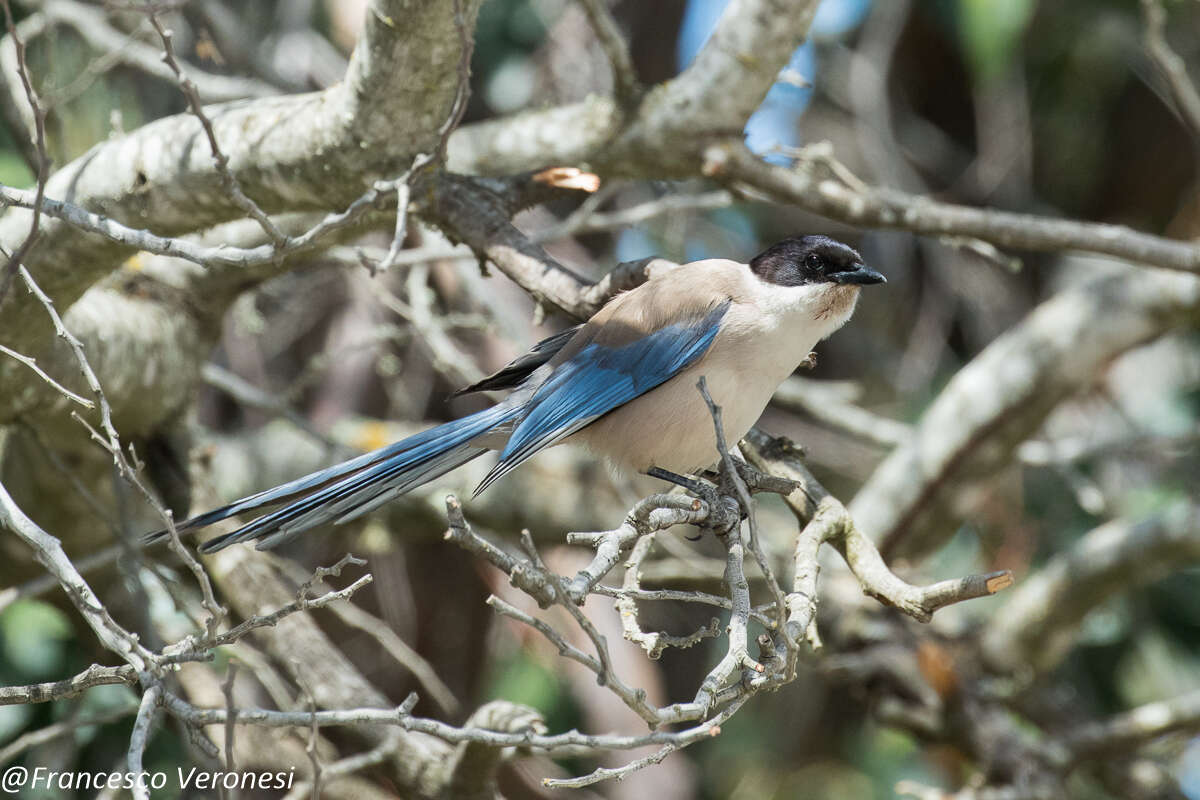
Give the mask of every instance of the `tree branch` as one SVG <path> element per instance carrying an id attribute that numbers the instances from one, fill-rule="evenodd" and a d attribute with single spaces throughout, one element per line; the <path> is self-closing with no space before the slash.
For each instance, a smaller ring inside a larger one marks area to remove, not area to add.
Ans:
<path id="1" fill-rule="evenodd" d="M 1183 502 L 1143 521 L 1119 519 L 1094 529 L 1025 580 L 984 631 L 981 642 L 982 657 L 992 669 L 1029 678 L 1053 668 L 1061 662 L 1076 639 L 1082 619 L 1112 594 L 1126 591 L 1200 560 L 1200 508 Z"/>
<path id="2" fill-rule="evenodd" d="M 960 370 L 922 416 L 910 440 L 894 449 L 855 496 L 849 510 L 861 528 L 876 539 L 885 557 L 925 555 L 942 544 L 952 533 L 963 509 L 954 507 L 956 497 L 966 488 L 986 483 L 1021 443 L 1030 436 L 1064 397 L 1091 384 L 1116 356 L 1179 326 L 1194 325 L 1200 310 L 1200 278 L 1158 271 L 1139 271 L 1095 280 L 1065 290 L 1047 300 Z"/>
<path id="3" fill-rule="evenodd" d="M 906 230 L 919 235 L 972 237 L 1003 247 L 1040 251 L 1074 250 L 1108 255 L 1134 262 L 1187 272 L 1200 272 L 1200 246 L 1193 243 L 1163 238 L 1118 225 L 1082 222 L 944 203 L 892 189 L 867 186 L 858 181 L 847 183 L 842 177 L 849 171 L 833 159 L 827 142 L 801 150 L 796 168 L 769 165 L 736 141 L 710 146 L 706 154 L 705 173 L 738 190 L 764 194 L 776 202 L 791 204 L 816 214 L 858 227 Z"/>

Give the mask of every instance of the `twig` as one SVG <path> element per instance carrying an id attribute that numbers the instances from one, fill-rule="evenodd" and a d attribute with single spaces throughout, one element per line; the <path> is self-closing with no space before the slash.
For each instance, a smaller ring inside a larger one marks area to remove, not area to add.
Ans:
<path id="1" fill-rule="evenodd" d="M 403 736 L 396 734 L 392 734 L 370 750 L 323 765 L 321 773 L 323 779 L 330 780 L 381 764 L 394 755 L 403 741 Z M 311 794 L 314 784 L 309 781 L 298 781 L 283 800 L 295 800 Z"/>
<path id="2" fill-rule="evenodd" d="M 162 51 L 140 40 L 136 33 L 126 33 L 113 27 L 104 12 L 94 6 L 70 0 L 49 0 L 41 4 L 40 10 L 50 24 L 70 27 L 92 47 L 114 61 L 163 80 L 178 81 L 178 76 L 163 60 Z M 194 85 L 202 103 L 211 103 L 253 97 L 266 97 L 278 94 L 278 89 L 270 84 L 251 78 L 207 72 L 191 63 L 179 61 L 180 66 Z M 145 12 L 145 5 L 130 4 L 133 10 Z M 160 3 L 155 10 L 161 12 L 165 10 Z M 55 103 L 62 102 L 56 94 Z"/>
<path id="3" fill-rule="evenodd" d="M 431 354 L 436 369 L 458 385 L 468 385 L 482 379 L 484 375 L 446 333 L 446 329 L 456 321 L 436 313 L 433 305 L 436 297 L 428 284 L 429 272 L 425 264 L 414 264 L 406 277 L 405 286 L 408 303 L 404 302 L 377 281 L 369 281 L 370 287 L 383 305 L 403 318 L 419 336 L 419 340 Z"/>
<path id="4" fill-rule="evenodd" d="M 139 491 L 149 505 L 156 510 L 164 522 L 169 533 L 171 548 L 191 570 L 201 589 L 204 604 L 210 615 L 208 623 L 211 633 L 226 611 L 215 601 L 210 579 L 200 564 L 181 544 L 174 526 L 172 514 L 144 484 L 137 475 L 137 471 L 125 458 L 120 439 L 112 420 L 112 409 L 79 339 L 68 330 L 49 296 L 41 289 L 24 266 L 19 266 L 19 272 L 29 290 L 39 301 L 50 318 L 58 336 L 67 343 L 88 386 L 95 397 L 100 414 L 100 423 L 106 435 L 101 436 L 91 425 L 73 410 L 72 415 L 89 430 L 93 439 L 109 452 L 117 469 L 124 480 Z"/>
<path id="5" fill-rule="evenodd" d="M 360 725 L 395 726 L 407 731 L 423 733 L 451 743 L 479 742 L 497 747 L 526 747 L 544 750 L 567 749 L 595 751 L 612 750 L 629 750 L 656 744 L 691 742 L 711 736 L 717 718 L 677 731 L 655 731 L 638 735 L 601 734 L 591 735 L 573 731 L 557 734 L 540 734 L 529 731 L 514 733 L 467 727 L 458 727 L 436 720 L 411 716 L 411 705 L 394 708 L 359 708 L 336 710 L 298 711 L 279 711 L 255 708 L 240 708 L 236 719 L 239 725 L 310 728 L 314 723 L 319 727 L 339 727 Z M 196 725 L 223 725 L 227 716 L 224 708 L 199 708 L 168 691 L 164 691 L 163 705 L 170 714 Z"/>
<path id="6" fill-rule="evenodd" d="M 13 500 L 6 487 L 0 482 L 0 523 L 11 530 L 34 551 L 35 559 L 53 575 L 103 645 L 121 657 L 136 670 L 140 672 L 155 664 L 157 658 L 140 644 L 137 637 L 117 624 L 84 579 L 79 574 L 63 550 L 60 541 L 46 532 L 30 519 Z"/>
<path id="7" fill-rule="evenodd" d="M 520 610 L 495 595 L 490 595 L 486 602 L 501 615 L 522 623 L 538 631 L 556 647 L 560 655 L 578 663 L 598 674 L 602 671 L 602 664 L 597 658 L 586 653 L 568 642 L 564 636 L 547 623 Z"/>
<path id="8" fill-rule="evenodd" d="M 343 445 L 316 429 L 307 418 L 298 412 L 284 399 L 277 395 L 260 389 L 231 371 L 211 362 L 207 362 L 201 368 L 201 377 L 208 385 L 225 393 L 244 406 L 262 411 L 283 418 L 314 439 L 332 450 L 341 450 Z"/>
<path id="9" fill-rule="evenodd" d="M 662 632 L 645 632 L 640 628 L 636 596 L 640 593 L 640 571 L 641 563 L 649 553 L 654 543 L 654 533 L 650 533 L 637 541 L 625 566 L 625 573 L 621 591 L 614 593 L 617 598 L 615 606 L 620 618 L 625 638 L 643 648 L 651 660 L 658 659 L 665 648 L 672 647 L 686 649 L 708 638 L 717 637 L 719 630 L 719 620 L 713 616 L 709 625 L 687 636 L 672 636 Z M 721 598 L 714 598 L 724 602 L 725 607 L 732 608 L 732 602 Z M 678 592 L 688 600 L 691 593 Z"/>
<path id="10" fill-rule="evenodd" d="M 485 559 L 509 576 L 510 583 L 533 598 L 541 608 L 547 608 L 557 601 L 556 588 L 539 570 L 499 549 L 475 533 L 463 517 L 461 504 L 455 496 L 450 495 L 445 498 L 449 527 L 443 538 Z"/>
<path id="11" fill-rule="evenodd" d="M 656 494 L 639 501 L 629 513 L 620 527 L 610 531 L 586 533 L 568 532 L 567 541 L 574 544 L 587 544 L 596 548 L 596 554 L 588 566 L 580 570 L 568 585 L 567 590 L 574 601 L 581 604 L 593 587 L 609 573 L 618 562 L 621 553 L 627 550 L 641 537 L 658 530 L 664 530 L 678 524 L 699 524 L 708 518 L 709 506 L 702 500 L 674 494 Z"/>
<path id="12" fill-rule="evenodd" d="M 724 478 L 733 488 L 748 522 L 750 548 L 774 598 L 776 609 L 777 628 L 783 636 L 788 650 L 790 653 L 795 647 L 782 623 L 786 610 L 784 594 L 780 588 L 766 555 L 761 548 L 756 519 L 750 493 L 731 456 L 725 437 L 721 411 L 708 392 L 705 378 L 701 375 L 697 387 L 709 410 L 714 426 L 714 430 Z"/>
<path id="13" fill-rule="evenodd" d="M 323 770 L 317 746 L 320 737 L 319 732 L 319 727 L 316 720 L 317 706 L 315 697 L 307 681 L 301 673 L 301 663 L 294 659 L 295 679 L 307 698 L 310 710 L 310 723 L 308 737 L 305 750 L 309 758 L 312 769 L 311 788 L 310 797 L 314 800 L 319 800 L 323 778 Z"/>
<path id="14" fill-rule="evenodd" d="M 474 41 L 464 15 L 463 0 L 454 0 L 454 21 L 460 44 L 460 56 L 457 68 L 457 86 L 449 114 L 437 131 L 437 143 L 432 153 L 417 153 L 408 169 L 398 178 L 375 185 L 382 191 L 394 191 L 396 195 L 396 216 L 392 241 L 383 259 L 373 271 L 387 272 L 394 266 L 403 246 L 407 229 L 407 217 L 410 194 L 410 184 L 422 171 L 434 164 L 444 164 L 449 137 L 460 122 L 466 110 L 470 92 L 470 65 L 474 47 Z"/>
<path id="15" fill-rule="evenodd" d="M 0 344 L 0 351 L 30 368 L 49 385 L 69 400 L 90 410 L 95 408 L 95 403 L 73 392 L 60 384 L 38 366 L 34 358 L 26 356 Z"/>
<path id="16" fill-rule="evenodd" d="M 612 691 L 632 710 L 652 726 L 660 722 L 658 710 L 647 702 L 645 690 L 636 690 L 626 685 L 615 672 L 606 639 L 569 594 L 565 579 L 549 571 L 538 554 L 528 530 L 522 530 L 520 541 L 534 566 L 556 589 L 557 604 L 565 608 L 592 643 L 600 666 L 596 671 L 598 683 Z"/>
<path id="17" fill-rule="evenodd" d="M 824 425 L 888 450 L 908 441 L 912 435 L 911 426 L 872 412 L 853 403 L 822 381 L 793 377 L 784 382 L 772 397 L 772 404 L 791 411 L 798 411 L 809 415 Z"/>
<path id="18" fill-rule="evenodd" d="M 224 695 L 227 718 L 224 731 L 225 770 L 232 772 L 236 771 L 234 738 L 236 721 L 236 708 L 234 696 L 234 686 L 236 678 L 238 663 L 232 659 L 228 665 L 226 677 L 222 685 L 222 691 Z"/>
<path id="19" fill-rule="evenodd" d="M 736 202 L 736 197 L 726 189 L 696 194 L 668 195 L 625 208 L 609 212 L 593 212 L 577 217 L 573 214 L 560 224 L 531 234 L 531 239 L 536 242 L 552 241 L 572 235 L 623 229 L 638 225 L 661 215 L 690 211 L 701 211 L 725 208 Z M 598 192 L 594 197 L 602 197 Z"/>
<path id="20" fill-rule="evenodd" d="M 34 140 L 37 162 L 36 167 L 36 187 L 34 192 L 33 209 L 28 233 L 23 241 L 10 255 L 4 271 L 0 276 L 0 305 L 5 300 L 17 271 L 21 266 L 25 257 L 38 238 L 41 215 L 41 207 L 49 174 L 50 161 L 46 151 L 45 134 L 45 112 L 32 85 L 26 61 L 25 45 L 18 36 L 13 18 L 9 0 L 0 0 L 3 9 L 8 35 L 14 44 L 17 58 L 17 70 L 25 95 L 33 114 L 34 126 Z M 22 131 L 14 131 L 15 136 L 22 136 Z"/>
<path id="21" fill-rule="evenodd" d="M 452 691 L 441 679 L 433 665 L 407 644 L 384 622 L 353 603 L 332 603 L 327 608 L 343 623 L 372 637 L 399 664 L 409 671 L 440 709 L 452 716 L 459 714 L 460 704 Z M 294 578 L 303 570 L 291 560 L 280 558 L 278 562 L 279 567 Z"/>
<path id="22" fill-rule="evenodd" d="M 579 788 L 610 779 L 619 780 L 634 771 L 660 762 L 669 754 L 705 738 L 711 738 L 721 734 L 721 725 L 736 713 L 748 698 L 743 698 L 736 701 L 712 719 L 694 728 L 698 733 L 667 744 L 654 754 L 618 768 L 601 768 L 588 775 L 572 779 L 545 779 L 542 784 L 548 787 Z"/>
<path id="23" fill-rule="evenodd" d="M 626 598 L 639 601 L 662 601 L 696 603 L 728 609 L 732 609 L 732 602 L 727 598 L 699 591 L 685 591 L 665 589 L 642 589 L 630 590 L 623 587 L 617 588 L 601 584 L 593 587 L 592 593 L 617 599 Z M 755 608 L 751 617 L 764 626 L 771 624 L 762 610 Z"/>
<path id="24" fill-rule="evenodd" d="M 205 247 L 185 238 L 159 236 L 149 231 L 129 227 L 111 218 L 96 214 L 74 204 L 49 198 L 38 199 L 37 193 L 0 185 L 0 204 L 30 209 L 40 209 L 41 213 L 61 220 L 80 230 L 98 235 L 118 244 L 155 254 L 179 258 L 204 266 L 228 266 L 242 269 L 272 263 L 281 258 L 310 250 L 316 247 L 323 238 L 336 231 L 351 226 L 370 210 L 387 206 L 389 185 L 382 183 L 364 192 L 342 211 L 328 214 L 318 223 L 300 235 L 287 238 L 282 244 L 269 243 L 249 248 L 224 246 Z"/>
<path id="25" fill-rule="evenodd" d="M 548 778 L 543 780 L 543 786 L 557 788 L 580 788 L 611 779 L 621 780 L 625 776 L 643 768 L 659 764 L 669 755 L 679 749 L 678 745 L 669 744 L 662 747 L 654 753 L 646 757 L 635 760 L 616 768 L 601 767 L 586 775 L 569 779 Z"/>
<path id="26" fill-rule="evenodd" d="M 729 646 L 726 655 L 703 680 L 695 702 L 703 704 L 702 695 L 713 699 L 734 674 L 744 668 L 760 673 L 765 671 L 763 665 L 751 657 L 748 650 L 748 625 L 751 608 L 748 583 L 744 574 L 744 548 L 736 531 L 731 531 L 723 536 L 727 554 L 724 580 L 729 589 L 733 606 L 727 632 L 729 639 Z"/>
<path id="27" fill-rule="evenodd" d="M 194 643 L 188 643 L 188 650 L 197 648 L 205 650 L 234 643 L 251 631 L 260 628 L 273 626 L 282 619 L 298 612 L 323 607 L 338 600 L 346 600 L 360 589 L 372 582 L 373 576 L 368 573 L 341 590 L 331 591 L 316 597 L 309 597 L 307 586 L 301 586 L 297 599 L 277 609 L 269 614 L 255 616 L 245 620 L 230 630 L 217 636 Z M 184 650 L 169 650 L 169 652 L 187 652 Z"/>
<path id="28" fill-rule="evenodd" d="M 137 670 L 129 664 L 115 667 L 108 667 L 94 664 L 86 670 L 70 678 L 59 681 L 21 686 L 0 686 L 0 705 L 41 703 L 73 697 L 95 686 L 115 684 L 124 684 L 131 685 L 137 682 Z"/>
<path id="29" fill-rule="evenodd" d="M 817 482 L 800 460 L 797 448 L 785 439 L 774 439 L 753 428 L 743 440 L 745 452 L 753 465 L 783 475 L 796 482 L 799 488 L 784 499 L 807 531 L 812 526 L 802 546 L 798 541 L 796 553 L 796 583 L 793 594 L 789 599 L 789 620 L 807 629 L 806 620 L 811 621 L 817 574 L 815 557 L 820 544 L 827 541 L 838 550 L 867 594 L 923 622 L 928 621 L 936 610 L 953 603 L 993 594 L 1012 585 L 1012 573 L 1006 570 L 942 582 L 924 587 L 908 584 L 889 570 L 871 540 L 860 531 L 844 506 Z"/>
<path id="30" fill-rule="evenodd" d="M 256 203 L 244 193 L 239 182 L 230 169 L 228 159 L 221 149 L 211 121 L 203 109 L 203 105 L 194 83 L 182 70 L 175 58 L 172 42 L 173 32 L 163 28 L 159 21 L 155 7 L 148 3 L 144 10 L 148 19 L 159 36 L 163 46 L 163 60 L 174 74 L 194 116 L 198 119 L 206 135 L 216 168 L 226 192 L 238 208 L 257 221 L 278 249 L 287 246 L 288 238 Z"/>

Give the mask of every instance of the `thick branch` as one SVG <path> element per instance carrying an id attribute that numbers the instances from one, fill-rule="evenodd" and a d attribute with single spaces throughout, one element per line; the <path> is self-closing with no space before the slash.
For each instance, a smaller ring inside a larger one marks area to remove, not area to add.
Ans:
<path id="1" fill-rule="evenodd" d="M 401 173 L 416 154 L 437 147 L 439 126 L 446 120 L 457 93 L 460 43 L 453 2 L 445 0 L 406 3 L 401 0 L 373 0 L 367 11 L 367 25 L 344 82 L 324 92 L 211 107 L 206 110 L 232 172 L 248 196 L 267 211 L 343 208 L 382 175 Z M 126 136 L 105 141 L 52 176 L 46 194 L 120 221 L 145 220 L 160 234 L 180 234 L 224 221 L 241 213 L 225 191 L 200 124 L 193 114 L 160 119 Z M 99 241 L 60 221 L 47 221 L 45 240 L 25 262 L 41 286 L 64 308 L 130 251 L 114 243 Z M 34 305 L 10 294 L 0 309 L 5 320 L 4 341 L 20 352 L 46 333 Z M 11 251 L 28 230 L 28 213 L 8 213 L 0 223 L 0 244 Z M 464 24 L 471 26 L 478 3 L 465 1 Z"/>
<path id="2" fill-rule="evenodd" d="M 1032 434 L 1062 398 L 1091 384 L 1116 356 L 1177 327 L 1200 322 L 1200 278 L 1158 271 L 1140 271 L 1101 279 L 1068 289 L 1043 303 L 958 372 L 921 418 L 911 439 L 894 450 L 862 488 L 849 506 L 855 520 L 878 541 L 885 556 L 920 556 L 938 547 L 954 532 L 961 510 L 954 507 L 955 498 L 966 488 L 986 483 L 1002 464 L 1008 463 L 1015 448 Z"/>
<path id="3" fill-rule="evenodd" d="M 703 146 L 714 137 L 741 133 L 747 119 L 759 105 L 797 46 L 805 39 L 817 4 L 814 0 L 733 0 L 726 8 L 711 37 L 685 72 L 648 92 L 631 118 L 625 119 L 619 104 L 610 98 L 592 98 L 575 105 L 525 113 L 511 118 L 480 123 L 458 131 L 449 144 L 449 167 L 456 171 L 475 174 L 505 174 L 553 164 L 595 164 L 614 174 L 654 175 L 696 175 L 703 156 Z"/>
<path id="4" fill-rule="evenodd" d="M 799 487 L 784 499 L 803 526 L 797 548 L 796 583 L 789 601 L 789 624 L 795 635 L 802 635 L 811 621 L 816 595 L 816 544 L 827 541 L 839 551 L 866 594 L 926 623 L 938 609 L 950 604 L 996 593 L 1012 584 L 1011 573 L 1004 571 L 944 581 L 927 586 L 918 586 L 907 583 L 890 571 L 870 539 L 860 531 L 851 514 L 817 482 L 801 461 L 799 452 L 785 440 L 773 438 L 753 428 L 743 440 L 743 451 L 753 466 L 796 482 Z M 820 531 L 812 540 L 804 534 L 814 524 Z"/>
<path id="5" fill-rule="evenodd" d="M 1184 731 L 1194 731 L 1200 728 L 1200 692 L 1192 692 L 1171 699 L 1147 704 L 1118 715 L 1106 721 L 1088 724 L 1072 732 L 1064 743 L 1072 760 L 1096 759 L 1111 754 L 1128 754 L 1133 748 L 1169 733 Z"/>
<path id="6" fill-rule="evenodd" d="M 1083 618 L 1110 596 L 1145 583 L 1200 560 L 1200 509 L 1190 504 L 1180 504 L 1159 515 L 1138 522 L 1115 520 L 1091 531 L 1067 551 L 1056 556 L 1024 582 L 986 628 L 981 645 L 984 658 L 993 669 L 1004 672 L 1040 673 L 1052 668 L 1064 658 L 1074 642 Z"/>

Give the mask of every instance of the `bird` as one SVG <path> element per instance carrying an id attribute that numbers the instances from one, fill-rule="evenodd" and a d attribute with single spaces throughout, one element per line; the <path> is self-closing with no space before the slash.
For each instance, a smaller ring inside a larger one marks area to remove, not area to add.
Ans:
<path id="1" fill-rule="evenodd" d="M 712 413 L 696 385 L 703 376 L 714 403 L 721 407 L 725 441 L 738 442 L 755 423 L 779 385 L 807 358 L 813 346 L 849 321 L 863 286 L 887 282 L 851 247 L 827 236 L 811 234 L 783 238 L 745 263 L 715 257 L 680 265 L 612 298 L 586 322 L 549 337 L 494 374 L 463 389 L 459 393 L 508 389 L 508 396 L 495 405 L 183 521 L 175 529 L 182 534 L 247 512 L 261 514 L 233 531 L 208 540 L 198 548 L 208 554 L 235 543 L 254 541 L 258 549 L 269 549 L 319 525 L 345 523 L 494 449 L 500 458 L 474 492 L 479 494 L 543 449 L 567 441 L 580 443 L 621 470 L 665 476 L 696 473 L 718 460 Z M 146 536 L 150 542 L 167 536 L 165 529 Z"/>

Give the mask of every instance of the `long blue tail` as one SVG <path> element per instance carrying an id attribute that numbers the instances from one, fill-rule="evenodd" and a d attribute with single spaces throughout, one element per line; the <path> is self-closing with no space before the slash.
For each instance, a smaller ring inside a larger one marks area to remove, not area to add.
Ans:
<path id="1" fill-rule="evenodd" d="M 488 409 L 430 429 L 385 447 L 242 499 L 179 523 L 177 530 L 182 533 L 240 514 L 287 502 L 285 506 L 255 519 L 232 532 L 210 540 L 199 547 L 202 552 L 214 552 L 237 542 L 258 540 L 257 549 L 269 549 L 305 531 L 330 521 L 339 524 L 349 521 L 428 481 L 432 480 L 486 452 L 485 448 L 470 444 L 474 439 L 517 418 L 521 409 L 504 402 Z M 156 541 L 167 534 L 164 530 L 146 536 L 147 541 Z"/>

